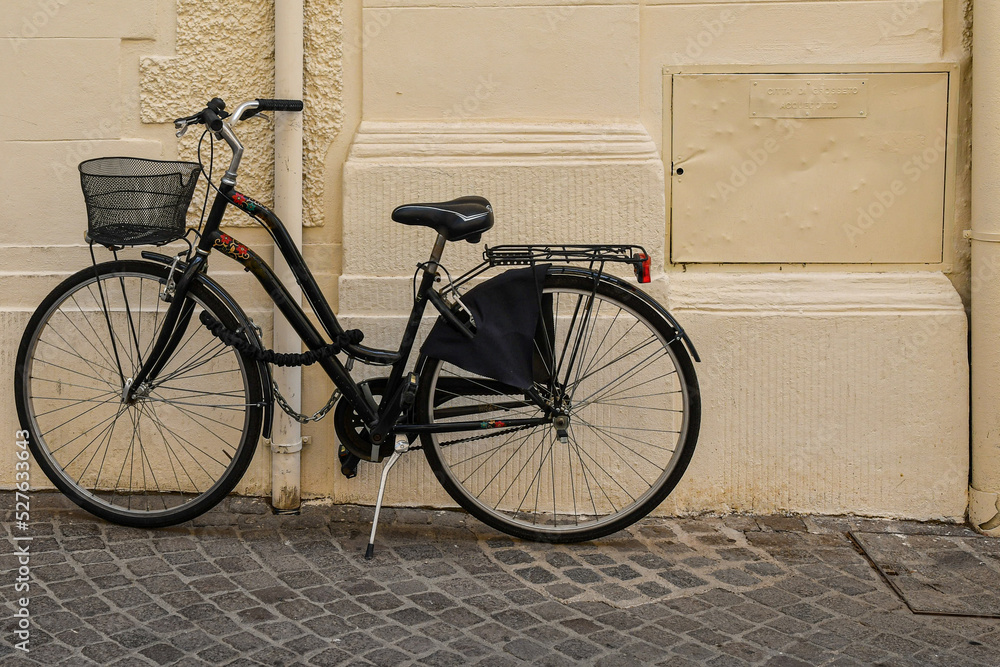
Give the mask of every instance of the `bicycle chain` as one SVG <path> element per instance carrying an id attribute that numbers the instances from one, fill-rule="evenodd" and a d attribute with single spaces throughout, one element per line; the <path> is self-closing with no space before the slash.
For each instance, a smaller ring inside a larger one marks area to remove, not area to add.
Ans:
<path id="1" fill-rule="evenodd" d="M 479 440 L 495 437 L 502 433 L 510 433 L 535 427 L 538 425 L 530 424 L 507 428 L 500 431 L 491 431 L 485 434 L 452 440 L 438 443 L 438 447 L 445 447 L 450 445 Z M 409 449 L 410 451 L 424 448 L 423 445 L 411 445 Z"/>
<path id="2" fill-rule="evenodd" d="M 280 392 L 277 383 L 272 380 L 272 389 L 275 401 L 283 411 L 296 421 L 303 424 L 311 422 L 316 422 L 324 418 L 334 406 L 341 395 L 341 391 L 335 388 L 328 402 L 318 411 L 311 416 L 300 413 L 294 410 Z"/>

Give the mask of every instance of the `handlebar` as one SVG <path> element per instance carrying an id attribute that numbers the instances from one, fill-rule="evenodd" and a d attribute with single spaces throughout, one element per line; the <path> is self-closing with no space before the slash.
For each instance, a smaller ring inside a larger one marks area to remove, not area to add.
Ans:
<path id="1" fill-rule="evenodd" d="M 209 101 L 204 110 L 190 116 L 175 119 L 174 123 L 178 138 L 182 136 L 190 125 L 205 124 L 213 133 L 222 131 L 226 118 L 230 118 L 229 123 L 230 127 L 263 111 L 283 111 L 298 112 L 302 111 L 304 106 L 301 100 L 259 98 L 255 100 L 242 103 L 237 108 L 235 114 L 230 114 L 225 111 L 226 103 L 220 98 L 216 97 Z"/>
<path id="2" fill-rule="evenodd" d="M 226 103 L 220 98 L 212 98 L 203 110 L 191 116 L 175 119 L 176 136 L 181 137 L 190 125 L 203 124 L 218 137 L 226 141 L 233 153 L 232 160 L 222 180 L 223 185 L 234 186 L 237 172 L 244 148 L 232 129 L 241 121 L 245 120 L 263 111 L 302 111 L 304 103 L 300 100 L 274 99 L 258 99 L 241 103 L 232 114 L 225 111 Z"/>

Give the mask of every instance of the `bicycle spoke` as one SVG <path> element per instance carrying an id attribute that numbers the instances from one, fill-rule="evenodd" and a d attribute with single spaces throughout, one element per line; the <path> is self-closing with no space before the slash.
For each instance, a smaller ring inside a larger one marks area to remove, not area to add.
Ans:
<path id="1" fill-rule="evenodd" d="M 43 417 L 56 412 L 73 407 L 81 403 L 96 403 L 103 405 L 113 401 L 106 400 L 98 401 L 97 398 L 101 396 L 115 396 L 117 399 L 117 394 L 109 392 L 105 392 L 96 396 L 83 399 L 79 399 L 59 397 L 52 397 L 42 396 L 36 397 L 40 400 L 63 401 L 73 401 L 73 403 L 65 405 L 43 412 L 38 413 L 36 417 Z"/>
<path id="2" fill-rule="evenodd" d="M 104 405 L 114 403 L 117 398 L 116 398 L 94 406 L 77 415 L 42 433 L 43 437 L 55 431 L 89 413 Z"/>
<path id="3" fill-rule="evenodd" d="M 569 384 L 570 376 L 574 370 L 574 366 L 580 353 L 580 349 L 590 321 L 593 316 L 594 299 L 593 295 L 589 295 L 585 303 L 582 322 L 577 325 L 577 333 L 574 339 L 574 343 L 565 370 L 565 375 L 563 381 L 564 386 Z M 568 337 L 572 334 L 573 328 L 572 323 L 567 332 Z"/>
<path id="4" fill-rule="evenodd" d="M 164 429 L 174 437 L 180 447 L 187 455 L 208 477 L 212 476 L 198 460 L 191 453 L 188 447 L 203 454 L 208 458 L 224 468 L 229 464 L 219 460 L 206 452 L 164 425 L 162 421 L 156 416 L 155 410 L 152 406 L 148 406 L 154 421 L 158 428 Z M 174 452 L 174 457 L 184 473 L 192 484 L 193 488 L 198 489 L 197 485 L 187 470 L 174 450 L 167 444 L 164 437 L 168 452 Z"/>
<path id="5" fill-rule="evenodd" d="M 107 449 L 102 446 L 106 438 L 110 439 L 115 425 L 119 416 L 124 413 L 126 407 L 122 406 L 114 416 L 104 420 L 109 423 L 91 439 L 91 441 L 64 465 L 67 470 L 74 464 L 76 460 L 89 450 L 91 446 L 100 438 L 101 442 L 97 446 L 91 456 L 77 481 L 82 480 L 90 465 L 99 453 L 103 451 L 106 457 Z M 101 422 L 81 434 L 83 435 L 105 422 Z M 102 466 L 99 470 L 103 468 L 103 455 L 102 458 Z M 99 482 L 100 472 L 98 472 L 98 480 Z"/>
<path id="6" fill-rule="evenodd" d="M 179 411 L 187 415 L 196 425 L 208 430 L 201 421 L 207 418 L 189 407 L 178 407 L 175 403 L 169 402 L 164 402 L 173 406 Z M 241 428 L 226 423 L 217 419 L 211 421 L 237 432 L 242 432 Z M 226 442 L 223 438 L 209 431 L 215 437 L 221 441 Z"/>
<path id="7" fill-rule="evenodd" d="M 512 442 L 514 435 L 510 433 L 509 437 L 498 445 L 487 449 L 477 449 L 476 453 L 471 455 L 466 458 L 454 461 L 453 465 L 456 467 L 469 462 L 486 454 L 495 453 Z M 530 431 L 522 437 L 522 442 L 527 440 L 531 435 Z M 478 468 L 472 472 L 477 472 L 479 468 Z M 480 467 L 483 465 L 481 462 Z"/>
<path id="8" fill-rule="evenodd" d="M 642 349 L 651 345 L 658 346 L 660 342 L 656 339 L 651 337 L 641 344 L 635 346 L 631 349 L 620 354 L 614 359 L 598 368 L 591 371 L 585 377 L 581 378 L 581 381 L 594 376 L 598 373 L 613 366 L 624 359 L 631 357 Z M 632 368 L 639 368 L 650 359 L 658 354 L 667 354 L 659 347 L 655 347 L 649 356 L 635 364 Z M 568 388 L 573 390 L 571 396 L 576 390 L 577 384 Z M 620 375 L 617 375 L 614 380 L 620 379 Z"/>
<path id="9" fill-rule="evenodd" d="M 593 354 L 589 361 L 585 361 L 578 366 L 580 371 L 574 381 L 573 386 L 578 385 L 584 376 L 589 375 L 593 366 L 611 352 L 611 346 L 598 358 L 598 354 L 602 349 L 608 337 L 614 328 L 615 324 L 623 311 L 619 308 L 605 330 L 600 342 L 595 345 Z M 628 333 L 628 331 L 619 336 L 619 340 L 624 340 Z M 638 323 L 636 321 L 632 328 Z M 596 324 L 597 318 L 594 319 Z"/>
<path id="10" fill-rule="evenodd" d="M 118 417 L 126 411 L 126 406 L 122 406 L 112 420 L 108 427 L 104 432 L 107 435 L 101 435 L 101 442 L 95 450 L 77 481 L 82 481 L 87 471 L 99 452 L 101 453 L 101 462 L 97 471 L 97 476 L 93 484 L 95 491 L 100 489 L 100 478 L 110 447 L 110 443 L 113 436 Z M 67 466 L 68 469 L 72 464 L 72 459 Z M 78 456 L 83 453 L 82 451 Z"/>
<path id="11" fill-rule="evenodd" d="M 635 502 L 636 498 L 624 487 L 618 477 L 609 473 L 600 463 L 589 451 L 583 450 L 583 452 L 590 461 L 609 479 L 624 493 L 628 496 L 631 501 Z M 611 503 L 614 504 L 609 497 L 606 496 Z M 603 486 L 601 488 L 603 492 Z"/>
<path id="12" fill-rule="evenodd" d="M 213 351 L 217 353 L 225 353 L 229 348 L 216 338 L 212 337 L 202 343 L 201 347 L 193 352 L 183 362 L 178 362 L 176 368 L 162 376 L 162 382 L 184 374 L 188 371 L 201 365 L 203 360 L 211 360 Z M 200 331 L 197 329 L 193 329 L 175 351 L 171 363 L 178 359 L 186 347 Z M 216 346 L 206 351 L 212 345 Z"/>
<path id="13" fill-rule="evenodd" d="M 576 440 L 573 432 L 572 425 L 568 430 L 568 436 L 570 447 L 570 451 L 576 454 L 578 460 L 580 465 L 580 471 L 583 476 L 583 480 L 586 486 L 588 496 L 590 499 L 594 517 L 599 516 L 592 489 L 587 475 L 588 469 L 579 451 L 579 444 Z M 571 465 L 573 459 L 571 454 L 569 460 Z M 571 480 L 575 478 L 571 476 Z M 572 473 L 572 467 L 570 469 Z"/>
<path id="14" fill-rule="evenodd" d="M 167 454 L 167 460 L 170 466 L 170 471 L 174 479 L 175 488 L 179 490 L 182 488 L 182 483 L 177 473 L 177 469 L 174 465 L 173 458 L 171 458 L 172 449 L 163 431 L 163 427 L 150 406 L 141 406 L 138 412 L 142 412 L 143 408 L 148 408 L 150 417 L 164 445 L 164 450 Z M 166 500 L 162 492 L 160 496 L 163 509 L 167 509 Z M 197 488 L 194 484 L 189 475 L 187 475 L 188 479 L 192 482 L 192 488 Z M 186 474 L 186 471 L 178 460 L 178 464 Z"/>
<path id="15" fill-rule="evenodd" d="M 645 448 L 654 449 L 672 454 L 676 451 L 676 446 L 671 447 L 654 444 L 649 441 L 636 438 L 626 433 L 609 433 L 608 435 L 615 438 L 622 438 L 629 440 L 638 444 Z M 627 427 L 596 426 L 578 418 L 577 421 L 593 429 L 597 429 L 609 431 L 614 430 L 622 430 L 629 431 L 642 429 L 630 429 Z M 675 434 L 679 431 L 673 431 L 653 429 L 648 430 L 661 435 L 666 433 Z"/>
<path id="16" fill-rule="evenodd" d="M 481 461 L 477 467 L 467 475 L 462 481 L 463 485 L 475 476 L 491 459 L 505 447 L 513 441 L 510 437 L 505 442 L 491 450 L 487 450 L 491 454 L 485 460 Z M 530 438 L 530 434 L 523 437 L 515 447 L 514 450 L 505 462 L 498 468 L 498 472 L 483 486 L 483 492 L 492 483 L 503 469 L 503 468 L 513 457 L 524 443 Z M 464 460 L 470 461 L 481 454 L 476 454 Z M 461 464 L 456 462 L 456 466 Z"/>
<path id="17" fill-rule="evenodd" d="M 231 374 L 238 374 L 241 372 L 239 368 L 234 368 L 232 369 L 194 374 L 184 374 L 184 381 L 189 381 L 194 378 L 203 378 L 220 375 Z M 162 378 L 158 378 L 155 384 L 157 388 L 172 387 L 173 385 L 169 382 L 163 382 Z"/>
<path id="18" fill-rule="evenodd" d="M 579 511 L 577 505 L 577 498 L 575 476 L 573 468 L 572 446 L 568 440 L 566 449 L 567 453 L 567 463 L 569 470 L 570 493 L 573 504 L 573 516 L 577 525 L 579 525 Z M 596 516 L 596 505 L 594 508 Z"/>
<path id="19" fill-rule="evenodd" d="M 136 359 L 139 359 L 140 348 L 138 336 L 136 332 L 135 322 L 133 318 L 128 294 L 126 293 L 124 279 L 123 277 L 119 277 L 119 284 L 121 289 L 126 311 L 127 318 L 129 325 L 129 331 L 132 335 L 132 341 L 135 345 Z M 141 301 L 142 289 L 138 290 Z M 141 316 L 141 307 L 139 313 Z"/>
<path id="20" fill-rule="evenodd" d="M 160 315 L 160 305 L 162 301 L 159 297 L 159 287 L 160 283 L 157 282 L 153 285 L 154 291 L 157 295 L 155 300 L 156 308 L 153 313 L 153 321 L 151 325 L 151 333 L 145 349 L 139 358 L 148 359 L 151 351 L 157 339 L 160 332 L 160 327 L 159 323 Z"/>
<path id="21" fill-rule="evenodd" d="M 592 391 L 589 395 L 575 403 L 584 405 L 595 396 L 609 388 L 614 388 L 629 380 L 635 374 L 644 370 L 649 361 L 657 356 L 665 356 L 665 353 L 659 349 L 654 349 L 650 355 L 639 361 L 631 368 L 623 373 L 616 373 L 612 380 L 599 388 Z"/>
<path id="22" fill-rule="evenodd" d="M 95 340 L 100 343 L 106 354 L 105 359 L 110 363 L 116 365 L 116 357 L 113 351 L 105 344 L 103 335 L 99 334 L 93 323 L 91 318 L 85 315 L 86 311 L 78 303 L 74 294 L 72 299 L 77 308 L 77 311 L 90 329 L 93 337 L 86 335 L 69 316 L 65 311 L 59 311 L 63 316 L 77 331 L 80 335 L 82 339 L 87 341 L 94 351 L 101 355 L 101 351 L 93 344 Z M 88 285 L 88 289 L 95 304 L 95 307 L 103 311 L 100 301 L 96 300 L 90 287 Z"/>
<path id="23" fill-rule="evenodd" d="M 216 359 L 221 357 L 231 351 L 231 348 L 219 342 L 219 347 L 214 349 L 214 354 L 211 350 L 202 355 L 197 361 L 192 361 L 185 366 L 175 370 L 158 379 L 160 383 L 173 379 L 195 369 L 205 365 Z M 203 346 L 202 350 L 209 345 L 212 341 Z"/>
<path id="24" fill-rule="evenodd" d="M 158 398 L 150 396 L 146 399 L 151 402 L 160 402 L 175 406 L 185 405 L 194 408 L 202 408 L 211 409 L 211 408 L 241 412 L 249 405 L 247 404 L 216 404 L 194 403 L 190 403 L 182 401 Z"/>
<path id="25" fill-rule="evenodd" d="M 228 467 L 229 462 L 234 457 L 224 450 L 221 452 L 230 460 L 225 462 L 214 456 L 167 426 L 155 416 L 155 410 L 150 406 L 150 410 L 153 416 L 154 421 L 160 429 L 161 428 L 172 436 L 176 440 L 178 445 L 185 454 L 209 476 L 212 476 L 205 467 L 199 463 L 197 459 L 192 453 L 192 451 L 200 453 L 206 458 L 224 468 Z M 179 458 L 175 453 L 175 458 L 180 462 Z"/>
<path id="26" fill-rule="evenodd" d="M 531 452 L 525 462 L 513 477 L 513 479 L 501 495 L 494 507 L 494 509 L 498 509 L 500 504 L 516 483 L 520 474 L 530 462 L 534 455 L 542 446 L 543 441 L 540 441 Z M 502 466 L 486 486 L 485 488 L 489 486 L 503 470 Z M 516 449 L 508 459 L 507 463 L 509 463 L 517 452 Z"/>
<path id="27" fill-rule="evenodd" d="M 633 467 L 631 462 L 609 443 L 605 436 L 598 427 L 581 420 L 582 423 L 598 436 L 608 449 L 616 456 L 627 466 L 641 479 L 649 484 L 652 484 L 647 480 Z M 617 444 L 653 466 L 659 465 L 637 450 L 627 445 L 619 439 L 613 434 L 609 433 L 606 437 L 614 439 Z"/>
<path id="28" fill-rule="evenodd" d="M 545 445 L 546 441 L 551 442 L 551 432 L 543 436 L 543 440 L 539 447 L 541 460 L 539 461 L 539 465 L 527 487 L 525 493 L 514 512 L 516 514 L 520 514 L 524 503 L 530 493 L 532 487 L 536 487 L 535 502 L 535 507 L 536 511 L 532 513 L 533 522 L 537 524 L 538 512 L 538 499 L 541 489 L 541 475 L 545 462 L 552 450 L 551 443 L 547 448 Z M 525 464 L 530 463 L 534 456 L 532 455 Z"/>
<path id="29" fill-rule="evenodd" d="M 63 352 L 82 361 L 97 372 L 97 368 L 105 370 L 111 373 L 116 373 L 114 368 L 99 363 L 99 360 L 93 360 L 76 352 L 65 349 L 47 340 L 40 339 L 39 343 L 49 346 L 58 352 Z M 60 332 L 53 328 L 51 329 L 58 338 L 64 342 L 68 347 L 72 346 Z"/>
<path id="30" fill-rule="evenodd" d="M 582 300 L 582 295 L 576 295 L 576 303 L 573 309 L 573 313 L 562 344 L 559 361 L 556 365 L 555 380 L 558 381 L 558 378 L 562 371 L 565 358 L 568 349 L 571 336 L 577 321 Z"/>
<path id="31" fill-rule="evenodd" d="M 584 452 L 576 438 L 571 427 L 569 430 L 569 438 L 574 442 L 579 461 L 585 472 L 585 480 L 587 472 L 595 482 L 596 486 L 614 512 L 619 511 L 614 502 L 604 489 L 604 485 L 597 483 L 597 476 L 586 462 L 583 456 Z M 599 469 L 607 475 L 606 471 L 587 453 L 587 458 L 590 458 Z M 596 502 L 594 502 L 594 516 L 601 516 L 602 513 L 597 509 Z M 591 490 L 591 498 L 593 503 L 593 496 Z M 591 487 L 588 483 L 588 491 Z"/>
<path id="32" fill-rule="evenodd" d="M 32 381 L 47 382 L 65 387 L 78 388 L 93 391 L 99 391 L 106 388 L 83 385 L 79 385 L 66 382 L 60 379 L 52 379 L 33 375 L 30 376 Z M 117 390 L 113 390 L 108 393 L 117 393 Z"/>
<path id="33" fill-rule="evenodd" d="M 90 375 L 86 375 L 78 371 L 54 363 L 43 359 L 36 359 L 35 364 L 43 364 L 49 366 L 89 379 L 101 379 Z M 116 391 L 117 389 L 111 382 L 105 382 L 112 391 Z"/>
<path id="34" fill-rule="evenodd" d="M 600 320 L 600 311 L 603 301 L 597 300 L 596 308 L 592 307 L 590 310 L 589 317 L 591 323 L 590 328 L 590 333 L 585 336 L 585 341 L 582 348 L 579 353 L 580 363 L 574 363 L 576 372 L 573 384 L 577 384 L 580 376 L 584 368 L 583 360 L 585 360 L 593 338 L 593 333 L 597 326 Z M 571 367 L 567 372 L 566 384 L 569 385 L 569 375 L 574 371 Z"/>
<path id="35" fill-rule="evenodd" d="M 130 472 L 129 478 L 131 481 L 131 470 L 134 466 L 134 453 L 135 431 L 133 429 L 129 442 L 128 448 L 125 455 L 122 459 L 122 464 L 113 488 L 111 494 L 112 499 L 116 495 L 117 491 L 121 488 L 122 484 L 121 480 L 125 470 L 126 464 L 129 464 Z"/>
<path id="36" fill-rule="evenodd" d="M 674 375 L 676 371 L 669 371 L 658 376 L 643 381 L 625 388 L 619 389 L 617 386 L 613 388 L 618 390 L 611 393 L 606 393 L 594 398 L 590 399 L 590 402 L 607 402 L 609 398 L 620 397 L 625 391 L 633 391 L 638 388 L 648 384 Z M 648 394 L 645 396 L 655 396 L 666 395 L 667 392 L 660 392 L 656 394 Z M 622 398 L 630 399 L 632 398 L 643 397 L 641 396 L 629 395 Z M 636 376 L 639 371 L 645 370 L 646 366 L 631 374 Z M 622 381 L 629 378 L 622 377 Z"/>
<path id="37" fill-rule="evenodd" d="M 100 377 L 99 368 L 101 368 L 112 373 L 116 373 L 114 368 L 103 366 L 75 352 L 70 352 L 62 348 L 47 340 L 39 340 L 38 342 L 51 347 L 60 352 L 68 354 L 72 357 L 78 358 L 82 361 L 96 373 L 95 377 Z M 53 329 L 54 333 L 71 348 L 71 344 L 57 331 Z"/>

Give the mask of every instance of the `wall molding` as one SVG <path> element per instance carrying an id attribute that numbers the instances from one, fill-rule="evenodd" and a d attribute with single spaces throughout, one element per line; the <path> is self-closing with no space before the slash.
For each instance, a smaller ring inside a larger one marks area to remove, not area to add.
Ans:
<path id="1" fill-rule="evenodd" d="M 660 159 L 654 142 L 641 123 L 510 123 L 478 122 L 387 122 L 365 121 L 360 127 L 347 160 L 403 159 L 421 163 L 452 163 L 456 161 L 512 164 L 565 163 L 580 160 L 592 165 L 598 162 L 637 163 Z"/>
<path id="2" fill-rule="evenodd" d="M 726 313 L 833 313 L 841 315 L 868 315 L 887 312 L 904 312 L 925 313 L 934 312 L 965 313 L 963 303 L 951 282 L 943 273 L 929 272 L 889 273 L 748 273 L 706 272 L 671 274 L 669 280 L 669 301 L 671 309 Z"/>

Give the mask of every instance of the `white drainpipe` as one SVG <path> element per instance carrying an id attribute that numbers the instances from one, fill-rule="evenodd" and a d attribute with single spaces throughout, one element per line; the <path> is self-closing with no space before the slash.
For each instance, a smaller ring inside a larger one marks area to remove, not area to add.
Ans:
<path id="1" fill-rule="evenodd" d="M 292 239 L 301 249 L 302 243 L 302 179 L 303 143 L 302 114 L 278 111 L 275 115 L 275 211 L 285 224 Z M 303 99 L 303 33 L 304 19 L 303 0 L 275 0 L 275 97 L 279 99 Z M 272 461 L 272 504 L 276 512 L 296 513 L 300 507 L 301 493 L 300 456 L 303 443 L 300 424 L 276 407 L 271 443 Z M 286 368 L 274 367 L 274 378 L 290 406 L 301 412 L 302 379 L 300 366 Z M 276 306 L 274 310 L 273 348 L 280 352 L 302 352 L 300 339 Z M 275 264 L 278 275 L 296 301 L 301 303 L 302 293 L 293 276 L 276 251 Z"/>
<path id="2" fill-rule="evenodd" d="M 972 192 L 972 248 L 971 385 L 972 444 L 971 449 L 970 522 L 977 530 L 1000 537 L 1000 166 L 996 163 L 1000 152 L 1000 39 L 1000 3 L 995 0 L 980 0 L 975 3 L 973 55 Z"/>

